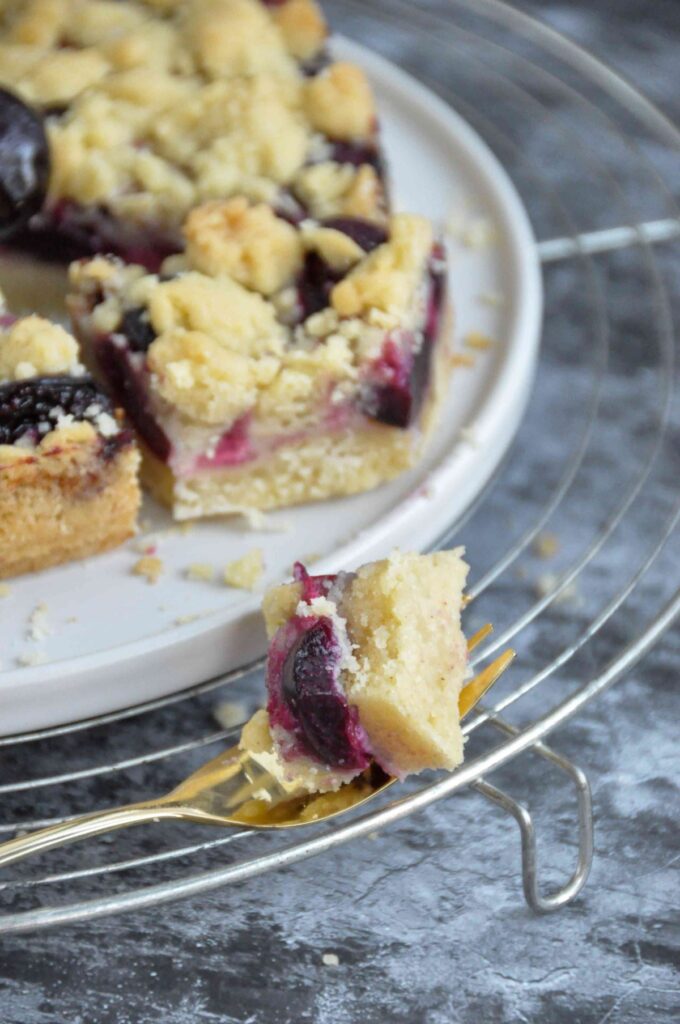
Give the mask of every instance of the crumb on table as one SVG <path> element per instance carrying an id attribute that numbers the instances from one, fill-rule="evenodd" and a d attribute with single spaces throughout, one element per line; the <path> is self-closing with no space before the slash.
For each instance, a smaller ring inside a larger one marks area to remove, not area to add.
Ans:
<path id="1" fill-rule="evenodd" d="M 241 701 L 223 701 L 216 705 L 213 711 L 213 717 L 222 728 L 229 729 L 243 724 L 247 719 L 249 715 L 249 709 L 245 702 Z"/>
<path id="2" fill-rule="evenodd" d="M 559 550 L 559 541 L 556 535 L 548 531 L 543 531 L 536 536 L 533 542 L 532 548 L 535 555 L 542 559 L 549 559 L 555 556 Z"/>
<path id="3" fill-rule="evenodd" d="M 48 608 L 45 602 L 40 602 L 34 609 L 29 617 L 26 637 L 29 641 L 36 642 L 40 642 L 52 634 L 53 630 L 47 619 Z"/>
<path id="4" fill-rule="evenodd" d="M 164 565 L 161 559 L 155 556 L 148 555 L 139 559 L 132 568 L 132 573 L 146 578 L 149 584 L 155 584 L 163 573 L 164 569 Z"/>
<path id="5" fill-rule="evenodd" d="M 241 589 L 251 590 L 255 589 L 264 571 L 264 559 L 262 549 L 258 548 L 253 548 L 240 558 L 227 564 L 224 570 L 223 578 L 226 585 Z"/>

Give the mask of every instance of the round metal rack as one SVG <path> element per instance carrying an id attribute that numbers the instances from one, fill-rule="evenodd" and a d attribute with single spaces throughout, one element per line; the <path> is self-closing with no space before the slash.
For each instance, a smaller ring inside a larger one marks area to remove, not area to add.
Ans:
<path id="1" fill-rule="evenodd" d="M 677 572 L 658 572 L 659 562 L 672 565 L 680 510 L 676 443 L 680 421 L 675 354 L 677 317 L 668 284 L 680 253 L 680 216 L 675 195 L 680 132 L 628 83 L 558 33 L 497 0 L 337 0 L 331 13 L 337 29 L 377 49 L 443 97 L 473 125 L 508 169 L 529 213 L 540 245 L 546 302 L 543 344 L 535 390 L 520 433 L 492 483 L 440 544 L 465 543 L 475 572 L 468 628 L 485 621 L 497 623 L 496 637 L 474 656 L 476 666 L 511 642 L 519 656 L 493 693 L 493 700 L 467 723 L 468 754 L 464 767 L 449 776 L 413 780 L 370 811 L 295 833 L 197 832 L 165 827 L 137 833 L 135 855 L 121 861 L 106 840 L 20 865 L 0 880 L 0 931 L 19 931 L 150 905 L 259 875 L 367 834 L 469 786 L 513 815 L 521 829 L 523 884 L 528 903 L 538 912 L 554 910 L 574 898 L 586 881 L 592 855 L 592 816 L 588 781 L 583 772 L 543 743 L 544 737 L 624 675 L 652 646 L 680 611 Z M 215 704 L 236 697 L 255 706 L 261 686 L 255 665 L 171 697 L 80 723 L 0 740 L 1 839 L 112 803 L 162 792 L 232 739 L 238 729 L 215 729 Z M 547 896 L 538 886 L 533 822 L 529 810 L 487 780 L 494 770 L 528 749 L 567 775 L 577 791 L 576 868 L 563 887 Z M 549 574 L 536 553 L 548 532 L 559 541 Z M 613 302 L 611 281 L 628 281 L 631 303 Z M 185 742 L 172 745 L 167 739 L 180 718 Z M 68 761 L 69 771 L 54 774 L 57 761 Z"/>

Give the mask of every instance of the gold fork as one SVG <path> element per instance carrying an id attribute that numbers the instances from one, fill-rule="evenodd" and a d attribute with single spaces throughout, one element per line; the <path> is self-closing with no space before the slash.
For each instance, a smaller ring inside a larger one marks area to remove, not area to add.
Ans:
<path id="1" fill-rule="evenodd" d="M 262 829 L 288 828 L 325 820 L 361 805 L 397 781 L 374 765 L 335 792 L 312 796 L 272 775 L 258 760 L 258 755 L 235 746 L 222 753 L 204 765 L 165 796 L 73 819 L 0 844 L 0 868 L 27 856 L 110 831 L 135 825 L 172 819 L 219 826 L 239 825 Z M 459 700 L 459 711 L 461 720 L 470 712 L 513 659 L 514 651 L 508 649 L 461 689 Z M 468 649 L 473 650 L 493 629 L 487 624 L 468 641 Z"/>

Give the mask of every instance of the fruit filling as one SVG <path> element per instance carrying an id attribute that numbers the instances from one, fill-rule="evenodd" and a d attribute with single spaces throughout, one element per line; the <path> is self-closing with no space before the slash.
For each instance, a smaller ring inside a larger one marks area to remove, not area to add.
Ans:
<path id="1" fill-rule="evenodd" d="M 266 676 L 268 695 L 267 709 L 272 730 L 282 757 L 289 760 L 308 756 L 333 770 L 361 772 L 369 765 L 371 757 L 367 736 L 359 721 L 357 708 L 349 703 L 341 683 L 341 672 L 353 660 L 344 622 L 334 609 L 334 600 L 338 600 L 342 586 L 340 577 L 311 577 L 298 562 L 295 571 L 295 579 L 302 584 L 301 598 L 296 614 L 281 627 L 272 639 L 269 649 Z"/>

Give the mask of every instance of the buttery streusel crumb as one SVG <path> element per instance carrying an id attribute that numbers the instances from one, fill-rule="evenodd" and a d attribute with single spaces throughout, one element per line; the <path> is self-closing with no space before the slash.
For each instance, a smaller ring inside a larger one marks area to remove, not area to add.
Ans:
<path id="1" fill-rule="evenodd" d="M 131 571 L 135 575 L 145 577 L 149 584 L 153 584 L 157 583 L 164 570 L 164 563 L 158 556 L 144 556 L 136 562 Z"/>
<path id="2" fill-rule="evenodd" d="M 239 589 L 252 590 L 256 589 L 258 583 L 264 571 L 264 558 L 262 548 L 253 548 L 240 558 L 229 563 L 225 566 L 223 577 L 226 585 Z"/>
<path id="3" fill-rule="evenodd" d="M 466 348 L 482 351 L 486 350 L 494 346 L 495 342 L 490 338 L 482 333 L 477 331 L 471 331 L 466 334 L 463 339 L 463 343 Z"/>
<path id="4" fill-rule="evenodd" d="M 185 571 L 185 578 L 189 580 L 195 581 L 212 582 L 215 575 L 215 570 L 213 566 L 208 563 L 191 563 Z"/>

